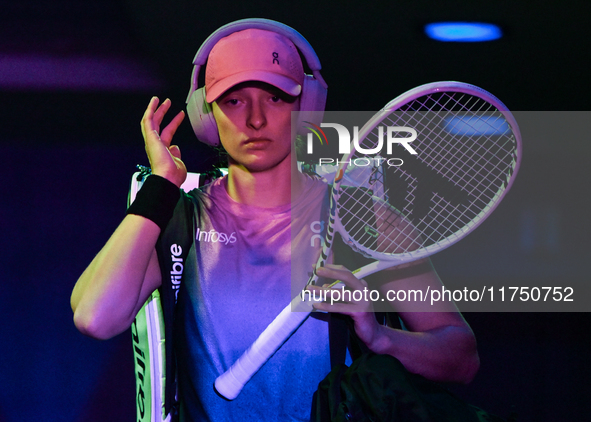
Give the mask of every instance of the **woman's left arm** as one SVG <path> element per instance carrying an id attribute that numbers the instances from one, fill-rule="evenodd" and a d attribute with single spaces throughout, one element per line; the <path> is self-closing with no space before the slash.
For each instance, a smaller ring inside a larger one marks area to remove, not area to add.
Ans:
<path id="1" fill-rule="evenodd" d="M 425 303 L 420 301 L 399 301 L 393 300 L 402 290 L 408 299 L 410 290 L 426 292 L 435 289 L 441 289 L 442 283 L 428 259 L 383 271 L 370 279 L 372 289 L 380 290 L 381 298 L 390 298 L 390 304 L 393 312 L 397 312 L 407 330 L 397 329 L 378 324 L 374 314 L 374 305 L 367 294 L 351 295 L 363 299 L 359 301 L 339 302 L 333 303 L 329 300 L 314 305 L 316 309 L 329 312 L 336 312 L 348 315 L 353 319 L 356 334 L 367 346 L 371 351 L 380 354 L 389 354 L 397 358 L 409 372 L 416 373 L 434 381 L 468 383 L 473 379 L 479 367 L 479 359 L 474 335 L 470 327 L 462 316 L 453 302 L 437 302 L 437 307 L 426 308 Z M 342 281 L 347 289 L 364 291 L 370 288 L 365 280 L 359 280 L 345 267 L 337 265 L 327 265 L 316 270 L 319 276 Z M 312 286 L 308 288 L 315 290 L 328 289 L 326 285 L 322 287 Z"/>

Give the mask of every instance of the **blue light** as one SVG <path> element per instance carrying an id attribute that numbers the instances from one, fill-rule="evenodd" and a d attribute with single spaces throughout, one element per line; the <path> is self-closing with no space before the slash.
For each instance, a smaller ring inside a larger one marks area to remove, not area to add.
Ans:
<path id="1" fill-rule="evenodd" d="M 428 37 L 438 41 L 449 42 L 477 42 L 490 41 L 498 39 L 502 36 L 502 30 L 496 25 L 488 23 L 466 22 L 438 22 L 425 25 L 425 31 Z"/>
<path id="2" fill-rule="evenodd" d="M 509 127 L 506 121 L 499 116 L 491 115 L 469 115 L 461 116 L 448 117 L 444 119 L 444 130 L 453 135 L 473 136 L 486 135 L 503 135 L 509 131 Z"/>

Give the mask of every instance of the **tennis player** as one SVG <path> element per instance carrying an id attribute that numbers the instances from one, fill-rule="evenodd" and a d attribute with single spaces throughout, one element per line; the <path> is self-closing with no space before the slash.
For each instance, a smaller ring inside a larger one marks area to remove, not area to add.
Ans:
<path id="1" fill-rule="evenodd" d="M 302 61 L 292 41 L 277 32 L 247 28 L 221 39 L 210 52 L 205 78 L 206 101 L 211 104 L 221 143 L 228 154 L 228 175 L 189 195 L 199 213 L 195 266 L 185 265 L 185 279 L 178 295 L 175 325 L 175 339 L 182 421 L 286 420 L 309 421 L 312 394 L 330 370 L 327 322 L 315 312 L 251 380 L 236 400 L 228 402 L 215 394 L 214 379 L 226 370 L 291 300 L 291 280 L 300 276 L 304 287 L 320 250 L 310 247 L 314 223 L 326 219 L 327 185 L 297 171 L 292 146 L 291 112 L 298 111 L 305 76 Z M 148 296 L 163 283 L 155 248 L 160 235 L 173 215 L 187 171 L 178 148 L 171 142 L 185 115 L 180 111 L 166 126 L 162 123 L 172 104 L 152 97 L 140 124 L 152 173 L 126 217 L 75 284 L 71 299 L 75 325 L 83 334 L 106 340 L 128 329 Z M 470 382 L 479 366 L 474 336 L 468 324 L 452 305 L 447 312 L 418 313 L 393 302 L 393 309 L 404 323 L 404 331 L 377 324 L 371 301 L 350 303 L 317 303 L 317 309 L 351 316 L 356 333 L 371 352 L 393 355 L 409 371 L 437 381 Z M 382 291 L 422 287 L 440 288 L 441 282 L 427 259 L 382 272 L 372 283 Z M 349 289 L 360 290 L 368 285 L 342 266 L 328 265 L 315 269 L 322 278 L 342 280 Z"/>

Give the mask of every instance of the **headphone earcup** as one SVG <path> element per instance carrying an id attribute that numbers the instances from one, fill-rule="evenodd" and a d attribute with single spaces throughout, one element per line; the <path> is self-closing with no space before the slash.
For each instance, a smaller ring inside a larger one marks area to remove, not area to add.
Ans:
<path id="1" fill-rule="evenodd" d="M 203 86 L 193 92 L 187 102 L 187 112 L 190 122 L 198 140 L 212 146 L 216 147 L 220 145 L 219 135 L 216 122 L 213 115 L 213 111 L 210 104 L 205 99 L 205 90 Z"/>
<path id="2" fill-rule="evenodd" d="M 305 75 L 300 102 L 300 109 L 298 125 L 298 134 L 304 135 L 309 131 L 305 129 L 305 122 L 309 122 L 319 126 L 322 121 L 326 103 L 327 93 L 327 89 L 316 79 L 311 75 Z"/>

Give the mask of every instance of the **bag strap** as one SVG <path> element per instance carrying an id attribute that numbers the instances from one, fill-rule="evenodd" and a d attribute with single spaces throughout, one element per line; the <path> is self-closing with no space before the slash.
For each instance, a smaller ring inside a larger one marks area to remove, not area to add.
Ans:
<path id="1" fill-rule="evenodd" d="M 342 314 L 332 313 L 328 315 L 329 333 L 329 339 L 331 367 L 345 362 L 347 349 L 348 349 L 353 359 L 357 358 L 370 350 L 367 347 L 358 337 L 355 332 L 352 319 Z M 339 234 L 336 234 L 333 243 L 333 250 L 337 262 L 345 262 L 354 267 L 349 269 L 358 268 L 372 261 L 357 253 L 344 243 Z M 396 312 L 376 312 L 375 315 L 379 324 L 383 325 L 387 325 L 393 328 L 401 328 L 399 317 Z"/>
<path id="2" fill-rule="evenodd" d="M 162 284 L 159 290 L 160 292 L 164 323 L 165 353 L 165 373 L 169 375 L 166 378 L 164 402 L 165 413 L 168 414 L 172 411 L 173 416 L 178 409 L 176 409 L 176 377 L 169 374 L 176 374 L 176 366 L 173 351 L 173 331 L 175 308 L 178 293 L 184 277 L 184 269 L 195 239 L 196 223 L 199 219 L 198 211 L 194 212 L 196 208 L 188 195 L 183 192 L 173 215 L 183 217 L 172 219 L 166 229 L 161 234 L 157 244 L 157 251 L 162 277 Z"/>

